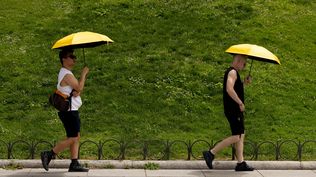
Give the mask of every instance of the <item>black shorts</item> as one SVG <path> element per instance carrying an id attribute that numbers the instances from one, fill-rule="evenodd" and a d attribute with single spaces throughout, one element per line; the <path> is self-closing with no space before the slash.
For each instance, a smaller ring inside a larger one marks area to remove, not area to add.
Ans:
<path id="1" fill-rule="evenodd" d="M 231 131 L 233 136 L 234 135 L 239 135 L 244 134 L 244 118 L 243 113 L 232 114 L 226 113 L 225 114 L 225 115 L 230 125 Z"/>
<path id="2" fill-rule="evenodd" d="M 79 112 L 77 111 L 69 111 L 65 112 L 58 112 L 58 115 L 63 124 L 66 131 L 67 137 L 77 137 L 79 132 L 80 132 L 80 123 Z"/>

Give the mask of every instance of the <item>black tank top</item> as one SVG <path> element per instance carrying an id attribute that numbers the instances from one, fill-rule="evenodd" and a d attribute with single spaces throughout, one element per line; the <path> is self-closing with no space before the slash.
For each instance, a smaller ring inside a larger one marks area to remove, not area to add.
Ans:
<path id="1" fill-rule="evenodd" d="M 228 74 L 231 70 L 235 70 L 237 73 L 237 77 L 236 81 L 234 85 L 234 89 L 238 96 L 244 104 L 244 91 L 243 84 L 240 78 L 240 76 L 237 70 L 236 70 L 232 67 L 231 67 L 227 69 L 224 76 L 223 91 L 223 92 L 224 112 L 227 114 L 238 114 L 240 113 L 240 109 L 238 103 L 235 102 L 228 94 L 226 90 L 226 86 L 227 82 Z"/>

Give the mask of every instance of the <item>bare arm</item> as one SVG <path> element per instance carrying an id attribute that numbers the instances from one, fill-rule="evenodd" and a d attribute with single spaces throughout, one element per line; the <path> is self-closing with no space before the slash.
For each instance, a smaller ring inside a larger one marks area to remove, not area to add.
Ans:
<path id="1" fill-rule="evenodd" d="M 229 96 L 239 105 L 240 111 L 242 111 L 242 113 L 245 109 L 245 107 L 243 103 L 239 97 L 238 96 L 234 89 L 234 85 L 237 79 L 237 74 L 235 70 L 231 70 L 228 75 L 226 86 L 226 90 Z"/>
<path id="2" fill-rule="evenodd" d="M 79 78 L 79 82 L 73 75 L 69 74 L 65 75 L 65 76 L 62 81 L 61 84 L 63 86 L 68 85 L 72 87 L 75 91 L 80 93 L 81 91 L 82 93 L 85 83 L 87 73 L 88 75 L 89 70 L 86 66 L 85 68 L 83 68 L 80 79 Z"/>

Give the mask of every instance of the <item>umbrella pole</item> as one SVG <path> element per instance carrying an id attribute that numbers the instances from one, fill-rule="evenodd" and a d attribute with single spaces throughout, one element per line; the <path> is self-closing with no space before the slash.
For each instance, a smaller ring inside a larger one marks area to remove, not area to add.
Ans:
<path id="1" fill-rule="evenodd" d="M 83 51 L 83 56 L 84 62 L 84 66 L 86 66 L 85 57 L 84 47 L 83 49 L 82 47 Z"/>
<path id="2" fill-rule="evenodd" d="M 251 62 L 250 70 L 248 75 L 251 76 L 251 72 L 252 68 L 253 60 Z"/>

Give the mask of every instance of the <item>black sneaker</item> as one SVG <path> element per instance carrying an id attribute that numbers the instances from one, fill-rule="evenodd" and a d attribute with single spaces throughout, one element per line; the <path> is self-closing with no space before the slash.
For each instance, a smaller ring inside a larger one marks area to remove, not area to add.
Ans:
<path id="1" fill-rule="evenodd" d="M 252 167 L 247 165 L 247 164 L 245 161 L 241 163 L 237 163 L 236 168 L 235 166 L 235 171 L 252 171 L 255 169 Z"/>
<path id="2" fill-rule="evenodd" d="M 89 168 L 84 168 L 79 162 L 75 162 L 70 164 L 68 172 L 88 172 L 89 170 Z"/>
<path id="3" fill-rule="evenodd" d="M 43 151 L 45 152 L 41 152 L 41 160 L 43 168 L 47 171 L 50 169 L 48 167 L 50 162 L 54 157 L 54 156 L 51 151 Z"/>
<path id="4" fill-rule="evenodd" d="M 213 161 L 215 157 L 214 154 L 213 154 L 209 151 L 204 151 L 203 154 L 204 159 L 209 169 L 213 169 L 212 162 Z"/>

